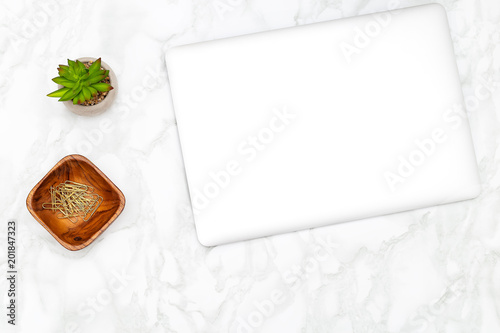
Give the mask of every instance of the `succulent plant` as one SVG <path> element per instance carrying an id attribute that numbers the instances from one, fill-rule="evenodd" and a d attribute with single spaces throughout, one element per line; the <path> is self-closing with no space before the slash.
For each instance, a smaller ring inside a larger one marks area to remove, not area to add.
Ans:
<path id="1" fill-rule="evenodd" d="M 101 57 L 95 61 L 87 68 L 83 63 L 78 60 L 74 61 L 68 59 L 68 65 L 59 65 L 58 71 L 60 76 L 51 79 L 56 83 L 63 86 L 63 88 L 56 90 L 46 96 L 59 98 L 59 101 L 67 101 L 72 100 L 74 104 L 80 104 L 92 99 L 100 92 L 107 92 L 113 89 L 113 86 L 103 81 L 109 76 L 109 70 L 101 70 Z"/>

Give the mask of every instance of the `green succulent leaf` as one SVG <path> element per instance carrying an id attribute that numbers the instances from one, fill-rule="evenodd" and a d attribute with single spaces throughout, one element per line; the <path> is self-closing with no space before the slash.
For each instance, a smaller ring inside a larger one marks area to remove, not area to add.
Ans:
<path id="1" fill-rule="evenodd" d="M 82 103 L 86 101 L 85 94 L 84 96 L 83 90 L 81 91 L 80 92 L 78 96 L 78 103 Z"/>
<path id="2" fill-rule="evenodd" d="M 97 89 L 96 89 L 91 86 L 87 87 L 87 88 L 90 92 L 93 98 L 94 97 L 96 96 L 98 92 Z"/>
<path id="3" fill-rule="evenodd" d="M 91 78 L 87 79 L 87 82 L 90 82 L 90 84 L 94 84 L 99 82 L 105 79 L 107 77 L 103 75 L 98 75 L 96 76 L 95 76 Z"/>
<path id="4" fill-rule="evenodd" d="M 76 65 L 77 64 L 70 66 L 69 67 L 67 71 L 74 79 L 77 79 L 79 77 L 78 70 L 78 69 Z"/>
<path id="5" fill-rule="evenodd" d="M 91 73 L 89 71 L 89 79 L 93 78 L 93 77 L 101 75 L 105 75 L 106 73 L 106 71 L 104 70 L 99 70 L 95 71 Z"/>
<path id="6" fill-rule="evenodd" d="M 106 92 L 112 90 L 113 88 L 110 84 L 104 83 L 95 83 L 90 86 L 101 92 Z"/>
<path id="7" fill-rule="evenodd" d="M 76 62 L 78 66 L 78 74 L 81 76 L 85 74 L 86 72 L 87 74 L 87 69 L 83 63 L 78 60 Z"/>
<path id="8" fill-rule="evenodd" d="M 76 93 L 78 93 L 82 90 L 83 84 L 80 80 L 78 81 L 77 81 L 75 85 L 72 89 L 74 89 Z"/>
<path id="9" fill-rule="evenodd" d="M 75 79 L 75 76 L 69 72 L 70 71 L 65 69 L 61 69 L 60 68 L 59 73 L 60 76 L 72 81 L 76 80 Z"/>
<path id="10" fill-rule="evenodd" d="M 69 88 L 64 87 L 62 88 L 57 90 L 47 95 L 49 97 L 61 97 L 67 92 L 71 89 Z"/>
<path id="11" fill-rule="evenodd" d="M 83 94 L 83 91 L 79 91 L 81 92 L 76 96 L 73 99 L 73 104 L 79 104 L 85 102 L 85 98 Z"/>
<path id="12" fill-rule="evenodd" d="M 81 82 L 77 81 L 79 82 L 76 82 L 75 86 L 71 88 L 68 92 L 61 97 L 60 101 L 65 101 L 70 100 L 77 96 L 81 91 L 82 87 Z"/>
<path id="13" fill-rule="evenodd" d="M 61 101 L 67 101 L 72 99 L 79 94 L 78 93 L 77 91 L 76 93 L 74 89 L 70 89 L 58 100 Z"/>
<path id="14" fill-rule="evenodd" d="M 87 81 L 90 76 L 90 73 L 88 72 L 86 73 L 79 78 L 84 82 Z"/>
<path id="15" fill-rule="evenodd" d="M 52 79 L 52 81 L 65 87 L 71 88 L 74 87 L 75 83 L 75 82 L 66 78 L 62 77 L 56 77 Z"/>
<path id="16" fill-rule="evenodd" d="M 92 95 L 90 91 L 87 87 L 83 87 L 82 90 L 85 100 L 90 100 L 92 97 Z"/>
<path id="17" fill-rule="evenodd" d="M 73 61 L 69 59 L 67 61 L 69 66 L 71 66 L 71 67 L 75 65 L 75 61 Z"/>
<path id="18" fill-rule="evenodd" d="M 100 70 L 101 64 L 101 58 L 98 59 L 92 63 L 88 70 L 91 75 L 97 71 Z"/>

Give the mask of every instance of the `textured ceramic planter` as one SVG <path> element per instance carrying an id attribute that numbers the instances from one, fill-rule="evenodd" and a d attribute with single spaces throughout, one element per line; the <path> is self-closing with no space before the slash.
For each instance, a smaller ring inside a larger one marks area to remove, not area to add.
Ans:
<path id="1" fill-rule="evenodd" d="M 75 105 L 71 100 L 63 102 L 66 107 L 71 111 L 76 114 L 83 116 L 95 116 L 101 114 L 107 110 L 113 103 L 117 93 L 118 85 L 116 77 L 114 72 L 109 65 L 102 61 L 101 62 L 101 67 L 109 71 L 110 84 L 113 88 L 101 102 L 97 104 L 91 106 Z M 86 62 L 98 60 L 96 58 L 86 57 L 76 59 L 82 62 Z M 59 90 L 63 86 L 59 85 Z"/>

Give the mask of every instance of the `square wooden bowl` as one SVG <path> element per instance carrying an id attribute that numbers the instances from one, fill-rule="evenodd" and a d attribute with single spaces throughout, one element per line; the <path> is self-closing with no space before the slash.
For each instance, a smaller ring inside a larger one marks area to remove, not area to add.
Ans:
<path id="1" fill-rule="evenodd" d="M 33 216 L 44 228 L 48 230 L 57 241 L 66 248 L 73 251 L 84 248 L 93 242 L 120 214 L 123 210 L 125 205 L 125 198 L 122 192 L 109 180 L 105 174 L 86 158 L 80 155 L 70 155 L 65 157 L 55 165 L 39 183 L 31 191 L 27 199 L 27 208 Z M 59 218 L 56 212 L 42 207 L 43 203 L 51 203 L 50 188 L 69 181 L 92 186 L 95 193 L 99 194 L 103 199 L 102 203 L 86 223 L 81 217 L 74 223 L 65 218 Z"/>

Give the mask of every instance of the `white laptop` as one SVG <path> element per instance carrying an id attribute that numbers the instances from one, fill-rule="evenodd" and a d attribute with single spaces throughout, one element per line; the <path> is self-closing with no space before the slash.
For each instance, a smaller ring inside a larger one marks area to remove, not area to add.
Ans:
<path id="1" fill-rule="evenodd" d="M 167 66 L 198 238 L 203 245 L 210 246 L 415 209 L 473 198 L 481 192 L 476 161 L 445 10 L 440 5 L 430 4 L 416 7 L 176 47 L 167 52 Z"/>

